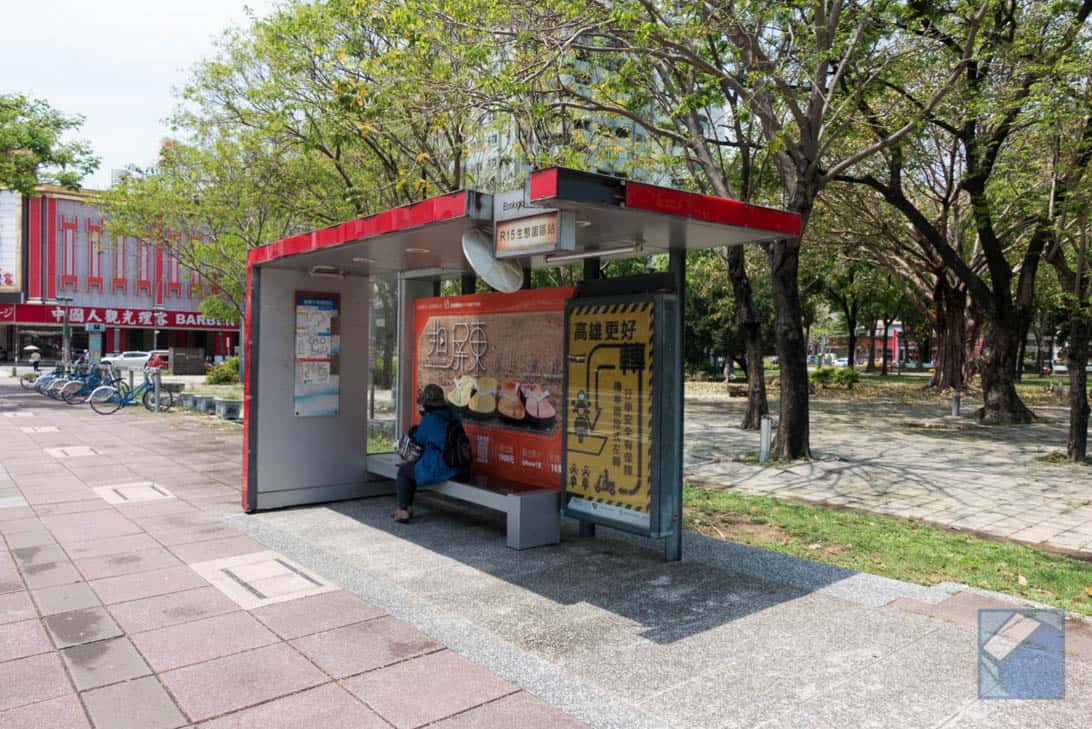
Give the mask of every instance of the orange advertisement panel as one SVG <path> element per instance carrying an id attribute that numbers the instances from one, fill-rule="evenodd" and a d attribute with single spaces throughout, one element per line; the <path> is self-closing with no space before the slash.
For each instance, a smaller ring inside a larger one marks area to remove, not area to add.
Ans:
<path id="1" fill-rule="evenodd" d="M 430 384 L 439 384 L 448 402 L 460 415 L 474 451 L 473 472 L 560 490 L 562 469 L 562 396 L 565 303 L 576 290 L 568 287 L 520 291 L 512 294 L 487 294 L 421 299 L 415 303 L 415 392 Z"/>

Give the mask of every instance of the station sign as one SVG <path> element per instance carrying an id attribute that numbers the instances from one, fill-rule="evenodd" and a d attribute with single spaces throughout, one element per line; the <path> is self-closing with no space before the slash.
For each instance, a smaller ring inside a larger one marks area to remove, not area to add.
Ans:
<path id="1" fill-rule="evenodd" d="M 494 195 L 494 254 L 498 259 L 527 256 L 575 250 L 575 215 L 570 212 L 525 205 L 523 190 Z"/>
<path id="2" fill-rule="evenodd" d="M 674 297 L 665 295 L 579 299 L 570 300 L 566 312 L 565 424 L 563 437 L 564 509 L 568 516 L 650 536 L 666 536 L 676 529 L 674 490 L 682 487 L 667 475 L 680 455 L 663 444 L 673 442 L 670 398 L 677 373 L 670 372 L 665 341 L 666 323 L 673 320 Z"/>

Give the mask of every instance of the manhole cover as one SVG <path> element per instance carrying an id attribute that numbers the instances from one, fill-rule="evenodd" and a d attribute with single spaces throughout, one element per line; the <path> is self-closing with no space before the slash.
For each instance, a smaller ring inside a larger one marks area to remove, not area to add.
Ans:
<path id="1" fill-rule="evenodd" d="M 109 504 L 116 504 L 135 503 L 174 498 L 173 494 L 167 489 L 152 482 L 137 482 L 96 487 L 92 490 Z"/>

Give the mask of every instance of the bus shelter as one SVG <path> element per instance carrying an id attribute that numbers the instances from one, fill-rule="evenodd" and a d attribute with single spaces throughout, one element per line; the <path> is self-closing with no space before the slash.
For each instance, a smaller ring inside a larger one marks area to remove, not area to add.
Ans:
<path id="1" fill-rule="evenodd" d="M 266 245 L 249 252 L 245 374 L 243 509 L 248 512 L 390 494 L 398 459 L 392 454 L 368 454 L 371 279 L 382 276 L 394 281 L 398 316 L 395 435 L 407 431 L 417 417 L 415 396 L 426 384 L 437 383 L 462 418 L 475 454 L 470 480 L 434 485 L 434 491 L 507 513 L 507 544 L 520 549 L 559 541 L 561 514 L 580 520 L 582 536 L 602 525 L 665 540 L 667 558 L 681 557 L 683 394 L 683 328 L 686 251 L 799 236 L 800 217 L 783 211 L 601 175 L 554 168 L 532 173 L 522 189 L 494 194 L 462 190 Z M 600 279 L 602 260 L 657 256 L 669 255 L 668 272 Z M 583 262 L 584 278 L 577 287 L 530 289 L 530 270 Z M 465 295 L 440 297 L 440 281 L 459 279 Z M 477 276 L 502 293 L 473 293 Z"/>

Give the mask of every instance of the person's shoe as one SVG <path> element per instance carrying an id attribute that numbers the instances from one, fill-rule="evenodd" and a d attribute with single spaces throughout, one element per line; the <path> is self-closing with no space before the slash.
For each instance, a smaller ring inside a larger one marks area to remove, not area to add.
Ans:
<path id="1" fill-rule="evenodd" d="M 412 515 L 410 511 L 399 509 L 394 512 L 392 516 L 395 521 L 401 523 L 408 523 L 410 520 Z"/>

